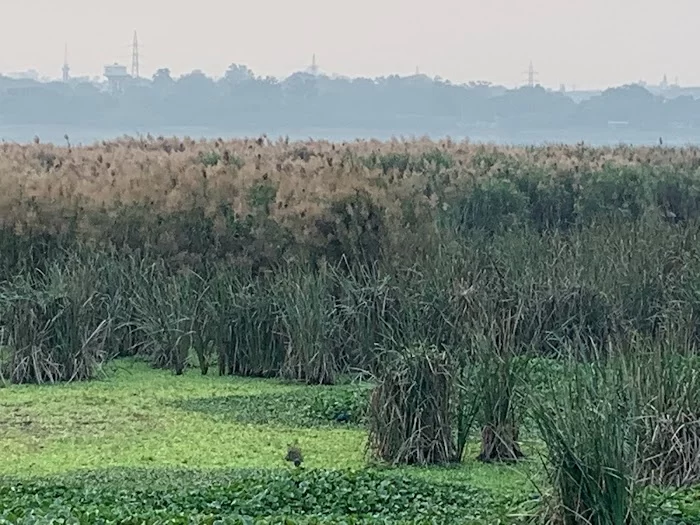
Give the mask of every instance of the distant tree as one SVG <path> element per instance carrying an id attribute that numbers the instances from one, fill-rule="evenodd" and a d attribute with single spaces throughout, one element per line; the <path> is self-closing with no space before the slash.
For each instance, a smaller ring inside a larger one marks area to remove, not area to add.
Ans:
<path id="1" fill-rule="evenodd" d="M 252 70 L 250 70 L 247 66 L 243 65 L 231 64 L 228 68 L 222 80 L 229 85 L 238 85 L 250 80 L 254 80 L 255 76 Z"/>
<path id="2" fill-rule="evenodd" d="M 167 88 L 171 87 L 175 82 L 171 76 L 170 69 L 166 68 L 162 68 L 157 70 L 153 76 L 153 83 L 154 87 L 158 89 Z"/>
<path id="3" fill-rule="evenodd" d="M 60 124 L 150 127 L 199 125 L 206 126 L 235 126 L 240 129 L 276 130 L 309 126 L 379 131 L 398 134 L 454 133 L 458 126 L 498 125 L 501 130 L 583 128 L 607 129 L 609 120 L 628 121 L 631 129 L 660 130 L 669 125 L 700 126 L 700 101 L 690 96 L 681 96 L 671 100 L 653 94 L 640 84 L 611 89 L 578 103 L 567 94 L 538 87 L 511 89 L 481 81 L 460 85 L 426 75 L 390 76 L 375 78 L 344 78 L 298 72 L 283 80 L 270 77 L 257 77 L 247 66 L 233 63 L 218 82 L 197 69 L 174 80 L 168 68 L 157 69 L 151 82 L 141 80 L 128 87 L 118 96 L 107 95 L 98 84 L 86 82 L 80 84 L 44 83 L 29 79 L 13 79 L 0 76 L 0 118 L 4 124 Z"/>

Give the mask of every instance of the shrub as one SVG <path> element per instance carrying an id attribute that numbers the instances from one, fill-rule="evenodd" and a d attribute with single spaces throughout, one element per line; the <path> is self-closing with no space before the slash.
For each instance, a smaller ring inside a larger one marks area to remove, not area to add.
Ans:
<path id="1" fill-rule="evenodd" d="M 200 160 L 202 164 L 206 167 L 212 167 L 217 165 L 221 160 L 221 156 L 218 152 L 214 151 L 210 151 L 206 153 L 200 152 Z"/>
<path id="2" fill-rule="evenodd" d="M 576 223 L 576 216 L 575 205 L 577 197 L 576 184 L 573 174 L 569 172 L 553 176 L 543 171 L 534 168 L 526 174 L 516 179 L 515 183 L 519 191 L 528 197 L 529 221 L 537 231 L 566 230 Z"/>
<path id="3" fill-rule="evenodd" d="M 582 181 L 582 186 L 576 204 L 576 213 L 580 221 L 585 224 L 595 222 L 625 219 L 633 221 L 640 219 L 649 206 L 651 200 L 647 192 L 648 185 L 644 176 L 646 171 L 643 167 L 628 168 L 630 167 L 618 168 L 607 166 L 601 170 L 594 173 Z"/>

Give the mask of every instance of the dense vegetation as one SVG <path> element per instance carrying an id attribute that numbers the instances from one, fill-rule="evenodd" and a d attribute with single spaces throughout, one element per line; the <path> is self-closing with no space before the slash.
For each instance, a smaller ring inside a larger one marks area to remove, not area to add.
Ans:
<path id="1" fill-rule="evenodd" d="M 251 523 L 254 518 L 256 523 L 377 523 L 434 520 L 453 523 L 486 523 L 481 520 L 500 503 L 470 487 L 426 482 L 404 476 L 378 474 L 367 471 L 351 472 L 317 470 L 308 472 L 264 471 L 202 472 L 178 469 L 174 471 L 131 470 L 90 473 L 79 477 L 50 478 L 35 482 L 28 482 L 0 491 L 0 508 L 9 507 L 0 517 L 10 521 L 22 519 L 28 524 L 33 517 L 50 516 L 54 519 L 77 519 L 79 524 L 100 523 L 152 523 L 156 520 L 174 524 Z"/>
<path id="2" fill-rule="evenodd" d="M 339 422 L 366 429 L 371 460 L 392 465 L 459 465 L 478 436 L 480 462 L 519 464 L 539 449 L 524 447 L 523 435 L 545 449 L 547 490 L 528 517 L 562 523 L 624 524 L 652 522 L 666 512 L 655 503 L 659 493 L 700 484 L 700 383 L 697 362 L 700 260 L 697 240 L 700 209 L 700 149 L 552 147 L 523 149 L 426 142 L 272 143 L 265 139 L 205 142 L 169 139 L 126 140 L 82 148 L 2 145 L 0 165 L 1 272 L 0 305 L 0 378 L 7 383 L 48 383 L 94 379 L 109 360 L 136 356 L 180 376 L 195 367 L 204 375 L 273 377 L 310 385 L 337 385 L 331 397 L 322 390 L 248 398 L 179 399 L 178 408 L 249 424 L 293 424 L 303 427 Z M 374 495 L 378 481 L 369 474 L 309 473 L 302 476 L 315 503 L 307 514 L 336 516 L 338 502 L 318 486 L 361 483 Z M 37 491 L 67 491 L 65 509 L 85 488 L 70 489 L 53 478 L 10 490 L 20 499 Z M 213 520 L 208 494 L 218 488 L 201 488 L 202 503 L 177 500 L 172 511 Z M 246 511 L 263 474 L 240 474 L 239 513 Z M 468 488 L 445 492 L 469 516 Z M 125 502 L 114 505 L 136 519 L 159 520 Z M 278 494 L 279 512 L 295 515 L 296 507 Z M 369 498 L 357 515 L 379 519 Z M 6 491 L 0 499 L 0 511 L 16 512 Z M 389 515 L 395 518 L 453 519 L 436 515 Z M 285 487 L 296 479 L 285 474 L 274 481 Z M 684 510 L 677 519 L 697 523 L 697 517 Z M 89 504 L 105 510 L 104 492 Z M 439 496 L 430 507 L 452 510 Z"/>
<path id="3" fill-rule="evenodd" d="M 662 96 L 653 94 L 640 84 L 609 89 L 588 99 L 577 102 L 567 94 L 536 87 L 510 89 L 481 82 L 459 85 L 421 75 L 402 77 L 395 75 L 383 78 L 332 78 L 300 72 L 283 79 L 257 76 L 245 66 L 233 64 L 220 79 L 212 79 L 198 70 L 174 79 L 166 68 L 157 71 L 153 78 L 134 81 L 119 93 L 111 93 L 89 82 L 48 83 L 0 78 L 0 125 L 65 125 L 135 129 L 156 129 L 163 126 L 201 126 L 250 133 L 265 129 L 286 130 L 314 129 L 343 130 L 349 135 L 363 131 L 409 134 L 437 133 L 507 132 L 549 130 L 599 131 L 608 129 L 608 122 L 628 122 L 630 130 L 644 130 L 660 134 L 700 125 L 700 104 L 696 90 L 676 88 Z"/>

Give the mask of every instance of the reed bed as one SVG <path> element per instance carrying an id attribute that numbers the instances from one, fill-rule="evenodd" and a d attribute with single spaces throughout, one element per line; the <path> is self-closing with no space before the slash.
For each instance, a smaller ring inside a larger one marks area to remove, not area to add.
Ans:
<path id="1" fill-rule="evenodd" d="M 265 137 L 232 141 L 143 137 L 79 147 L 0 144 L 0 380 L 11 383 L 89 380 L 113 357 L 138 355 L 179 375 L 194 367 L 206 373 L 282 378 L 316 384 L 332 384 L 350 374 L 374 379 L 375 387 L 368 410 L 369 448 L 375 457 L 394 463 L 445 463 L 461 461 L 469 435 L 482 439 L 481 461 L 522 461 L 520 430 L 527 421 L 546 448 L 554 499 L 546 518 L 559 523 L 627 524 L 640 519 L 638 494 L 648 487 L 696 485 L 700 437 L 697 378 L 700 304 L 700 149 L 563 146 L 514 148 L 429 140 L 359 141 L 347 143 L 273 141 Z M 560 368 L 559 381 L 532 385 L 527 364 L 542 359 Z"/>

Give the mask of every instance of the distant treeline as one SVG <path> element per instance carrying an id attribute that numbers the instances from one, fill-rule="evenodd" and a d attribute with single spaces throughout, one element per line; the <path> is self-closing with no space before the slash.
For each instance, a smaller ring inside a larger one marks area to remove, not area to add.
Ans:
<path id="1" fill-rule="evenodd" d="M 232 65 L 221 79 L 213 79 L 198 71 L 174 79 L 167 69 L 158 70 L 152 79 L 132 80 L 117 94 L 89 82 L 43 83 L 27 80 L 14 80 L 0 76 L 0 125 L 168 126 L 206 126 L 230 129 L 314 127 L 344 129 L 389 129 L 408 133 L 424 131 L 451 130 L 473 126 L 489 126 L 499 130 L 544 129 L 602 129 L 621 124 L 635 130 L 660 131 L 681 127 L 700 128 L 700 100 L 688 95 L 670 99 L 655 95 L 639 84 L 609 89 L 599 95 L 577 103 L 564 93 L 549 91 L 541 87 L 525 87 L 511 90 L 482 83 L 459 85 L 421 75 L 406 77 L 392 76 L 381 78 L 334 78 L 298 72 L 283 80 L 257 76 L 245 66 Z"/>

